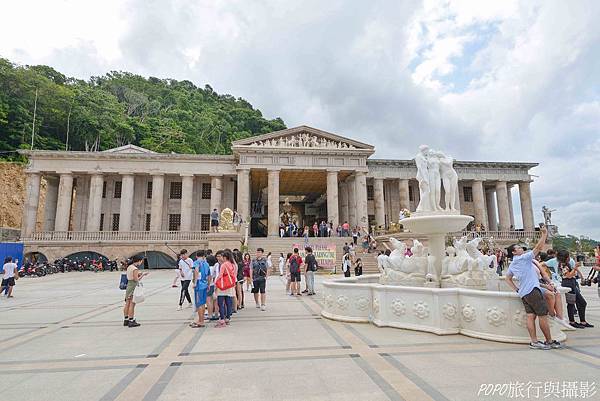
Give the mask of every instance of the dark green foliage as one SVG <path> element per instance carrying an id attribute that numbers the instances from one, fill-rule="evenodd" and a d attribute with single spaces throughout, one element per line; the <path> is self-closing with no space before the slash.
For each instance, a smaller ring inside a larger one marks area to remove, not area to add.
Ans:
<path id="1" fill-rule="evenodd" d="M 0 153 L 0 157 L 18 159 L 12 151 L 22 148 L 29 149 L 30 145 L 36 88 L 38 92 L 34 149 L 65 150 L 68 136 L 68 150 L 103 150 L 131 143 L 159 152 L 222 154 L 229 153 L 232 141 L 286 128 L 281 118 L 268 120 L 246 100 L 228 95 L 219 95 L 208 85 L 200 89 L 189 81 L 178 81 L 170 79 L 146 78 L 126 72 L 110 72 L 104 76 L 91 78 L 89 82 L 70 78 L 47 66 L 17 66 L 0 57 Z"/>

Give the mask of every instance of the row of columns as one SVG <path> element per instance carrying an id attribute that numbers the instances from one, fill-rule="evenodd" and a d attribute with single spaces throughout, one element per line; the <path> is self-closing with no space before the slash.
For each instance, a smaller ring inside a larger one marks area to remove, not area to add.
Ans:
<path id="1" fill-rule="evenodd" d="M 484 225 L 488 230 L 495 231 L 506 231 L 514 226 L 514 218 L 511 189 L 512 186 L 503 181 L 497 182 L 493 188 L 485 189 L 483 181 L 475 180 L 472 185 L 472 189 L 474 206 L 475 224 Z M 534 220 L 532 203 L 530 186 L 530 182 L 523 181 L 518 184 L 523 225 L 524 231 L 530 231 L 534 230 Z"/>
<path id="2" fill-rule="evenodd" d="M 53 177 L 47 177 L 47 189 L 45 207 L 45 214 L 43 226 L 45 231 L 68 231 L 72 208 L 73 180 L 73 173 L 61 173 L 58 180 Z M 41 172 L 27 172 L 26 195 L 23 213 L 22 228 L 22 236 L 30 236 L 35 230 L 40 192 Z M 94 232 L 100 230 L 100 218 L 102 211 L 102 201 L 104 178 L 101 173 L 93 173 L 90 177 L 89 195 L 85 227 L 87 231 Z M 131 231 L 134 205 L 135 176 L 131 174 L 121 174 L 121 187 L 119 231 Z M 150 231 L 161 231 L 162 226 L 164 190 L 165 179 L 163 174 L 153 174 L 152 179 L 152 194 Z M 194 174 L 182 175 L 181 214 L 181 231 L 191 231 L 192 223 L 194 180 Z M 211 193 L 210 208 L 220 210 L 221 206 L 223 187 L 223 176 L 211 176 Z"/>

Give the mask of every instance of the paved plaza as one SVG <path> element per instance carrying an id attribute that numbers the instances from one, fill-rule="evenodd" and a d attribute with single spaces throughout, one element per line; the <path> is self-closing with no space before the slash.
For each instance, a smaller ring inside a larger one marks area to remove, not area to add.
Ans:
<path id="1" fill-rule="evenodd" d="M 256 310 L 248 292 L 245 309 L 235 315 L 229 327 L 216 330 L 213 325 L 203 329 L 188 328 L 192 309 L 176 310 L 179 290 L 170 287 L 173 276 L 171 271 L 153 271 L 144 281 L 148 299 L 137 308 L 138 329 L 122 327 L 122 292 L 118 288 L 119 273 L 74 272 L 38 278 L 23 278 L 17 282 L 14 299 L 0 299 L 0 377 L 2 400 L 12 401 L 127 400 L 262 400 L 459 400 L 498 400 L 515 398 L 520 392 L 531 399 L 569 399 L 565 386 L 577 387 L 578 399 L 597 380 L 600 364 L 600 304 L 595 287 L 585 288 L 589 318 L 598 328 L 570 332 L 565 350 L 535 351 L 523 345 L 494 343 L 458 335 L 442 336 L 412 331 L 330 321 L 320 316 L 321 299 L 317 297 L 291 297 L 285 295 L 284 283 L 278 275 L 268 278 L 268 311 Z M 504 395 L 487 396 L 480 390 L 485 383 L 507 386 Z M 319 276 L 316 292 L 326 276 Z M 598 393 L 586 399 L 600 399 Z"/>

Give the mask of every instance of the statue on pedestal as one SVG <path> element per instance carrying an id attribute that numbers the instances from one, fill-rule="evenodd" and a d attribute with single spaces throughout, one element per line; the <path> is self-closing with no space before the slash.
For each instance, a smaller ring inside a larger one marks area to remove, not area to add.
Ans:
<path id="1" fill-rule="evenodd" d="M 441 152 L 432 150 L 426 145 L 421 145 L 415 159 L 417 170 L 417 180 L 419 184 L 420 197 L 420 201 L 416 211 L 423 214 L 431 213 L 438 214 L 442 211 L 452 214 L 459 214 L 458 176 L 453 167 L 453 159 Z M 440 206 L 442 182 L 445 193 L 445 210 Z"/>

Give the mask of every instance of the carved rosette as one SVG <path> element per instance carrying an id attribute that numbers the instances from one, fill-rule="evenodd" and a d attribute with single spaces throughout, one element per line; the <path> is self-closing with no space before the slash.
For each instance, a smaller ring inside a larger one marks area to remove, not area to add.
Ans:
<path id="1" fill-rule="evenodd" d="M 496 327 L 498 327 L 505 324 L 507 319 L 506 313 L 502 310 L 496 307 L 492 307 L 487 309 L 487 316 L 486 316 L 489 323 L 490 324 Z"/>
<path id="2" fill-rule="evenodd" d="M 355 300 L 355 307 L 359 310 L 363 311 L 366 310 L 369 306 L 369 300 L 365 297 L 360 297 Z"/>
<path id="3" fill-rule="evenodd" d="M 469 304 L 466 304 L 462 309 L 462 314 L 463 320 L 467 322 L 471 322 L 475 320 L 476 318 L 476 311 L 474 307 Z"/>
<path id="4" fill-rule="evenodd" d="M 378 297 L 374 297 L 373 302 L 373 310 L 375 314 L 378 314 L 380 311 L 380 302 Z"/>
<path id="5" fill-rule="evenodd" d="M 344 310 L 345 310 L 348 308 L 349 304 L 349 298 L 346 296 L 342 295 L 338 296 L 338 297 L 336 302 L 339 309 Z"/>
<path id="6" fill-rule="evenodd" d="M 404 302 L 401 299 L 397 298 L 392 301 L 391 306 L 392 311 L 396 316 L 400 316 L 404 315 L 406 311 L 406 307 Z"/>
<path id="7" fill-rule="evenodd" d="M 446 303 L 443 307 L 442 309 L 442 313 L 445 318 L 449 320 L 453 320 L 456 318 L 457 312 L 457 306 L 454 304 L 450 303 Z"/>
<path id="8" fill-rule="evenodd" d="M 514 315 L 513 318 L 514 322 L 520 327 L 526 327 L 526 320 L 527 322 L 526 314 L 524 310 L 517 310 Z"/>
<path id="9" fill-rule="evenodd" d="M 334 302 L 333 295 L 331 294 L 327 294 L 325 297 L 325 302 L 328 307 L 331 308 L 334 306 Z"/>
<path id="10" fill-rule="evenodd" d="M 418 301 L 420 302 L 414 302 L 413 311 L 415 315 L 416 316 L 421 319 L 424 319 L 428 317 L 430 313 L 429 311 L 429 307 L 427 303 L 423 301 Z"/>

